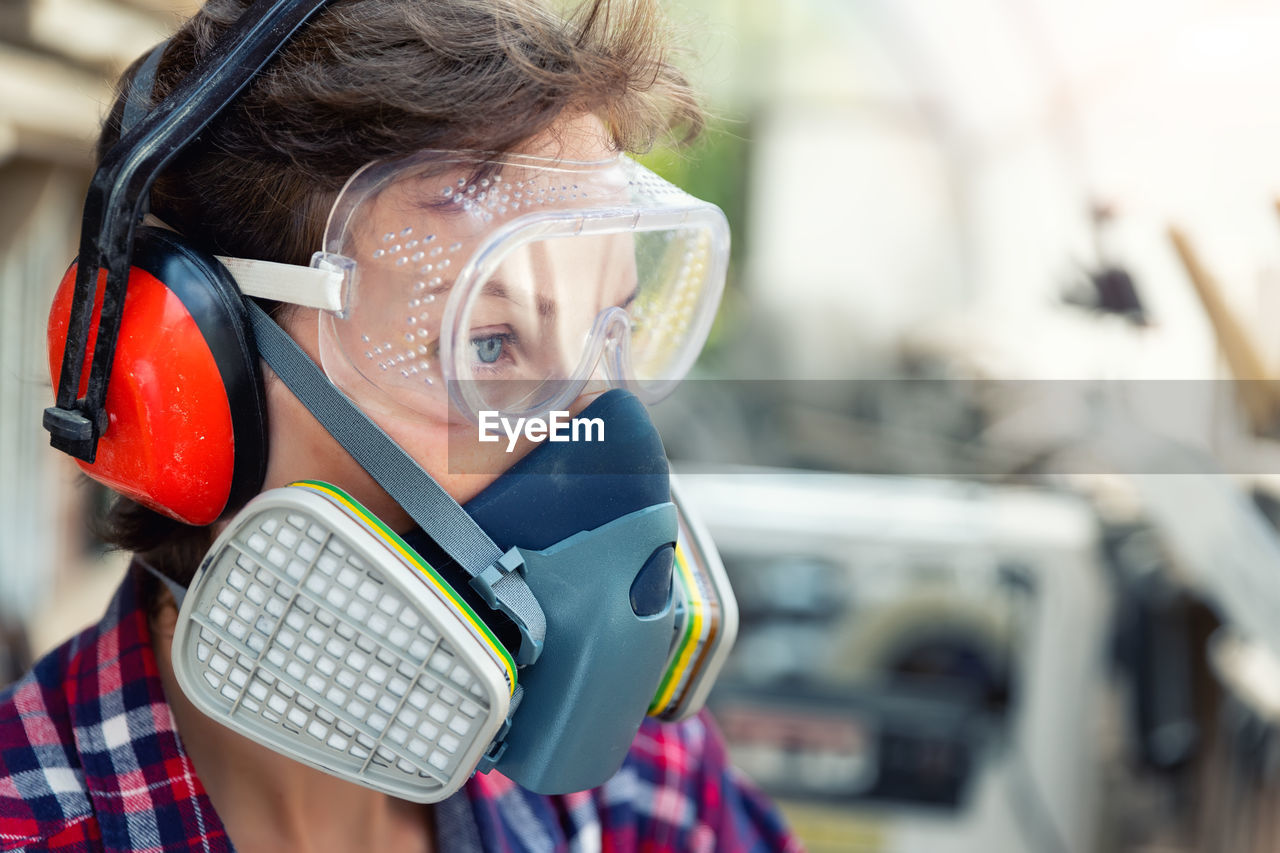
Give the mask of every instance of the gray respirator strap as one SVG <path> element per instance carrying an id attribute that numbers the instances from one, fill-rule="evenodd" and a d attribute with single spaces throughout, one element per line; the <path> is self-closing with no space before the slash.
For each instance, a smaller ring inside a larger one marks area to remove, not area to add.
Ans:
<path id="1" fill-rule="evenodd" d="M 509 615 L 521 630 L 522 642 L 515 659 L 522 666 L 533 662 L 541 652 L 546 630 L 545 614 L 525 581 L 523 559 L 515 547 L 504 554 L 484 531 L 440 485 L 336 387 L 302 349 L 256 303 L 246 300 L 260 355 L 300 402 L 316 417 L 319 422 L 432 539 L 472 577 L 471 584 L 489 605 Z"/>
<path id="2" fill-rule="evenodd" d="M 161 582 L 169 591 L 173 597 L 178 608 L 180 609 L 187 592 L 187 589 L 155 568 L 146 561 L 140 558 L 135 556 L 134 560 L 144 569 Z"/>

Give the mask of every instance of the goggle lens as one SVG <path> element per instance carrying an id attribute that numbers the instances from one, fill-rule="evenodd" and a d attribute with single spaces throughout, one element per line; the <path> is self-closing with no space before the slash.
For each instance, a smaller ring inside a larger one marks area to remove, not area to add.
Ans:
<path id="1" fill-rule="evenodd" d="M 708 279 L 715 266 L 711 253 L 712 237 L 704 227 L 687 227 L 635 233 L 623 232 L 543 240 L 521 245 L 505 256 L 486 280 L 470 287 L 471 299 L 459 320 L 452 356 L 457 386 L 453 390 L 466 408 L 524 415 L 561 407 L 576 397 L 594 376 L 613 386 L 626 386 L 650 402 L 683 376 L 700 349 L 719 299 L 719 288 Z"/>
<path id="2" fill-rule="evenodd" d="M 352 394 L 373 388 L 394 405 L 440 415 L 447 406 L 473 420 L 484 410 L 520 416 L 566 407 L 595 377 L 628 389 L 650 402 L 666 393 L 690 368 L 705 340 L 721 294 L 727 266 L 728 228 L 721 211 L 688 195 L 625 157 L 600 163 L 559 163 L 515 156 L 485 162 L 446 152 L 426 152 L 405 162 L 374 165 L 351 180 L 332 212 L 325 251 L 354 259 L 357 271 L 345 311 L 322 320 L 321 355 L 328 377 Z"/>

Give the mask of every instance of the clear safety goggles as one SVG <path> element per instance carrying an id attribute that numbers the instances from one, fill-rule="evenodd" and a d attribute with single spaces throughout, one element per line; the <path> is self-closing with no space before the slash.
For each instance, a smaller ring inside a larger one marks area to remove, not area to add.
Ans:
<path id="1" fill-rule="evenodd" d="M 482 410 L 517 416 L 568 408 L 593 379 L 630 390 L 647 403 L 661 398 L 687 373 L 706 340 L 723 289 L 730 235 L 724 214 L 714 205 L 696 199 L 625 156 L 597 162 L 567 162 L 527 156 L 425 151 L 406 158 L 368 165 L 349 180 L 331 210 L 322 251 L 311 266 L 338 276 L 341 283 L 320 324 L 321 362 L 330 381 L 362 400 L 374 389 L 385 403 L 436 414 L 444 403 L 473 421 Z"/>

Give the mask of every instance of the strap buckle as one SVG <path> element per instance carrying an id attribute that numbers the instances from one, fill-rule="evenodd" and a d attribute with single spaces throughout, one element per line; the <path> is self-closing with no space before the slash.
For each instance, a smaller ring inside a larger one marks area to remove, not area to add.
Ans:
<path id="1" fill-rule="evenodd" d="M 524 578 L 525 562 L 518 548 L 513 547 L 492 564 L 471 579 L 470 584 L 480 595 L 488 606 L 509 616 L 520 630 L 521 642 L 515 658 L 519 667 L 534 663 L 541 655 L 544 643 L 546 626 L 545 615 Z"/>
<path id="2" fill-rule="evenodd" d="M 100 410 L 93 416 L 79 408 L 73 409 L 52 406 L 45 409 L 43 416 L 43 426 L 51 435 L 51 445 L 56 448 L 90 464 L 95 461 L 98 440 L 106 431 L 109 421 L 106 410 Z"/>

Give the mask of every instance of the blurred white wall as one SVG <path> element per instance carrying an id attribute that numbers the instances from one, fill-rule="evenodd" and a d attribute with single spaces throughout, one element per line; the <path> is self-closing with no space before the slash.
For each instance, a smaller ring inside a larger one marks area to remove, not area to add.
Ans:
<path id="1" fill-rule="evenodd" d="M 195 7 L 191 0 L 8 0 L 0 5 L 0 484 L 0 621 L 20 619 L 31 624 L 35 650 L 43 650 L 99 616 L 107 584 L 120 570 L 91 578 L 85 571 L 96 562 L 86 550 L 84 490 L 77 487 L 76 466 L 48 446 L 48 435 L 40 428 L 42 410 L 52 402 L 44 332 L 53 291 L 74 254 L 86 186 L 92 169 L 92 143 L 112 92 L 111 82 L 129 61 L 167 35 L 179 20 L 177 12 Z"/>
<path id="2" fill-rule="evenodd" d="M 705 14 L 724 26 L 704 74 L 750 126 L 753 149 L 745 271 L 750 291 L 789 335 L 788 376 L 875 376 L 885 348 L 905 334 L 932 334 L 964 348 L 989 371 L 1004 377 L 1210 378 L 1223 375 L 1207 322 L 1165 235 L 1169 223 L 1185 226 L 1234 307 L 1279 368 L 1280 351 L 1268 329 L 1280 300 L 1280 220 L 1272 203 L 1280 190 L 1280 7 L 1255 0 L 1125 0 L 982 0 L 958 5 L 932 0 L 761 0 L 735 7 L 707 3 Z M 1116 259 L 1131 268 L 1156 326 L 1139 334 L 1063 309 L 1057 302 L 1062 287 L 1095 257 L 1088 208 L 1095 201 L 1114 205 L 1119 215 L 1108 242 Z"/>

